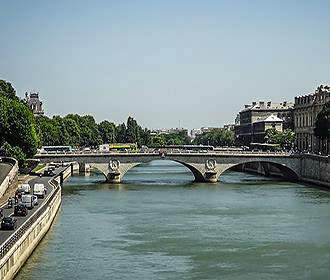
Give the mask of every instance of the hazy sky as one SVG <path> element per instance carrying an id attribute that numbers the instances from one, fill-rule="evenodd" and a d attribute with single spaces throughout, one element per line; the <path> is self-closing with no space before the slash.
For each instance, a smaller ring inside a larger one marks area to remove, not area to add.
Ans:
<path id="1" fill-rule="evenodd" d="M 295 96 L 311 92 L 320 84 L 330 84 L 330 1 L 301 0 L 293 1 L 206 1 L 155 0 L 151 1 L 69 1 L 18 1 L 0 0 L 0 78 L 12 82 L 21 97 L 25 91 L 39 90 L 47 115 L 75 113 L 94 115 L 97 121 L 107 119 L 117 122 L 124 122 L 130 114 L 137 119 L 141 125 L 153 128 L 181 126 L 185 127 L 218 126 L 233 122 L 236 114 L 245 104 L 260 100 L 272 101 L 293 100 Z"/>

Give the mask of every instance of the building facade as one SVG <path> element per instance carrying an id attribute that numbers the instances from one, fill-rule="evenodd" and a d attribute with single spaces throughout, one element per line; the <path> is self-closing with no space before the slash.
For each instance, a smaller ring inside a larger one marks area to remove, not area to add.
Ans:
<path id="1" fill-rule="evenodd" d="M 325 104 L 330 101 L 330 87 L 321 85 L 315 91 L 315 92 L 307 95 L 295 97 L 294 112 L 294 116 L 295 132 L 296 140 L 295 144 L 297 149 L 301 151 L 319 152 L 323 150 L 328 150 L 328 147 L 325 147 L 327 141 L 322 141 L 315 137 L 314 134 L 315 123 L 317 118 L 318 113 L 320 112 Z"/>
<path id="2" fill-rule="evenodd" d="M 269 127 L 269 125 L 274 128 L 281 131 L 288 128 L 293 129 L 294 125 L 293 116 L 293 111 L 294 103 L 285 101 L 281 103 L 270 102 L 272 101 L 266 102 L 261 101 L 259 102 L 254 102 L 248 105 L 245 105 L 244 109 L 239 112 L 239 116 L 236 117 L 235 124 L 236 143 L 240 145 L 250 145 L 250 143 L 264 143 L 263 139 L 265 132 Z M 267 122 L 266 119 L 272 116 L 272 118 L 268 119 L 269 121 L 273 120 L 273 122 Z M 282 120 L 281 123 L 278 119 Z"/>
<path id="3" fill-rule="evenodd" d="M 34 115 L 44 115 L 43 103 L 39 98 L 39 93 L 35 92 L 36 93 L 29 93 L 29 95 L 26 91 L 25 95 L 26 101 L 27 103 Z"/>

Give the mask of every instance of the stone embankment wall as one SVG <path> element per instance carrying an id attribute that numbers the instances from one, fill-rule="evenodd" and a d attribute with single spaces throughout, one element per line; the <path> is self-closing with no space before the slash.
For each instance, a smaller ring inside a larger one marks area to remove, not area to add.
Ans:
<path id="1" fill-rule="evenodd" d="M 2 245 L 0 251 L 0 280 L 6 280 L 13 279 L 15 276 L 49 229 L 60 207 L 61 201 L 61 189 L 60 182 L 69 176 L 70 176 L 74 168 L 74 165 L 70 165 L 62 174 L 50 180 L 54 187 L 54 191 L 47 199 L 41 208 L 36 212 L 17 230 L 15 234 L 11 236 L 11 240 L 7 240 L 7 246 Z"/>
<path id="2" fill-rule="evenodd" d="M 316 184 L 327 187 L 330 187 L 330 157 L 323 156 L 309 155 L 302 155 L 301 160 L 301 177 L 303 181 Z"/>
<path id="3" fill-rule="evenodd" d="M 8 188 L 14 184 L 17 184 L 18 172 L 18 161 L 13 158 L 2 157 L 1 160 L 3 163 L 7 163 L 11 165 L 12 165 L 12 167 L 10 171 L 0 186 L 0 197 L 2 197 L 5 192 Z"/>

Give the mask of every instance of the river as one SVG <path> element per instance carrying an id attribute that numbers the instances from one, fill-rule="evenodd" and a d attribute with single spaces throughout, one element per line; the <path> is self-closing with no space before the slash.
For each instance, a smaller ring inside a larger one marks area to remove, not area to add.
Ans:
<path id="1" fill-rule="evenodd" d="M 234 172 L 225 173 L 217 184 L 192 183 L 193 178 L 188 169 L 173 162 L 163 160 L 136 167 L 125 175 L 123 184 L 116 186 L 103 183 L 104 179 L 101 175 L 93 174 L 89 176 L 74 175 L 63 185 L 62 206 L 52 227 L 15 279 L 19 280 L 60 279 L 132 279 L 136 280 L 159 279 L 222 279 L 226 280 L 251 279 L 330 279 L 330 192 L 310 186 L 261 177 L 249 174 Z"/>

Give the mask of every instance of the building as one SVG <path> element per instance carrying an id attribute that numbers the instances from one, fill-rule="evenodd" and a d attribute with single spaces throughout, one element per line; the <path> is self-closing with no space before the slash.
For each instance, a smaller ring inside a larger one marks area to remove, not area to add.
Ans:
<path id="1" fill-rule="evenodd" d="M 279 132 L 283 132 L 283 120 L 279 118 L 274 115 L 272 115 L 266 118 L 267 119 L 257 121 L 253 123 L 253 142 L 258 143 L 263 143 L 265 138 L 266 132 L 269 129 L 274 129 Z"/>
<path id="2" fill-rule="evenodd" d="M 330 100 L 330 87 L 321 85 L 315 91 L 315 92 L 307 95 L 295 97 L 294 112 L 294 121 L 296 141 L 295 145 L 297 149 L 303 151 L 307 151 L 318 152 L 324 150 L 327 141 L 319 141 L 314 135 L 314 128 L 318 113 L 322 110 L 323 106 Z"/>
<path id="3" fill-rule="evenodd" d="M 26 101 L 27 103 L 34 115 L 43 115 L 44 113 L 43 107 L 43 103 L 39 98 L 39 93 L 35 92 L 36 93 L 29 93 L 29 95 L 26 91 L 25 95 Z"/>
<path id="4" fill-rule="evenodd" d="M 235 124 L 225 124 L 223 128 L 228 131 L 233 131 L 234 133 L 235 129 Z"/>
<path id="5" fill-rule="evenodd" d="M 239 112 L 239 116 L 236 117 L 235 121 L 235 125 L 236 143 L 240 145 L 248 145 L 251 143 L 263 143 L 262 135 L 265 135 L 265 130 L 269 129 L 269 123 L 271 126 L 275 125 L 274 129 L 280 129 L 281 131 L 288 128 L 293 129 L 294 122 L 293 121 L 293 111 L 294 103 L 285 101 L 281 103 L 276 103 L 271 101 L 267 102 L 259 101 L 261 102 L 254 102 L 251 104 L 245 105 L 244 109 Z M 281 126 L 279 123 L 278 119 L 282 119 Z M 268 119 L 271 115 L 273 118 Z"/>
<path id="6" fill-rule="evenodd" d="M 150 132 L 151 135 L 164 134 L 181 134 L 189 136 L 188 135 L 188 129 L 182 128 L 171 128 L 169 129 L 164 128 L 160 129 L 152 129 Z"/>

